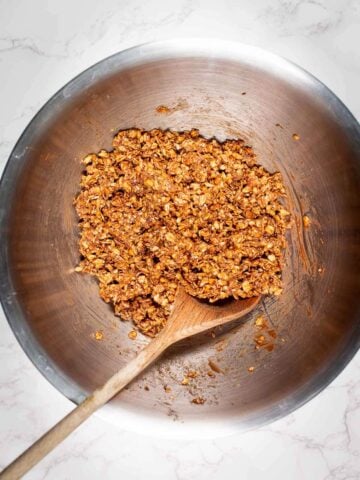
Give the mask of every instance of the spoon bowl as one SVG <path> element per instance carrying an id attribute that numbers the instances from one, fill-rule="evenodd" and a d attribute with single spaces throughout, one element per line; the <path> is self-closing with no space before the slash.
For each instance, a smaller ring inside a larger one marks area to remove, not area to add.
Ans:
<path id="1" fill-rule="evenodd" d="M 167 335 L 173 343 L 227 323 L 244 316 L 250 312 L 256 307 L 260 300 L 260 296 L 236 300 L 233 299 L 222 302 L 209 303 L 205 301 L 201 301 L 187 294 L 184 289 L 180 288 L 176 296 L 171 315 L 161 334 L 162 338 Z"/>

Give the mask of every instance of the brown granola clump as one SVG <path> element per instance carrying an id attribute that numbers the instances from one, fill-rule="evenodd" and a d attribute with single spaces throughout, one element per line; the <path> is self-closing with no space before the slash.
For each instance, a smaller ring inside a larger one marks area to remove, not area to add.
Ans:
<path id="1" fill-rule="evenodd" d="M 204 139 L 197 130 L 182 132 L 131 129 L 118 132 L 113 141 L 113 150 L 87 155 L 83 161 L 85 169 L 81 179 L 81 190 L 75 201 L 81 229 L 80 248 L 82 259 L 77 269 L 95 276 L 98 280 L 101 298 L 114 305 L 115 313 L 126 319 L 131 319 L 143 333 L 154 337 L 166 323 L 179 284 L 191 295 L 213 302 L 229 297 L 246 298 L 263 294 L 280 294 L 282 288 L 281 277 L 282 251 L 285 246 L 285 232 L 289 225 L 289 213 L 280 201 L 286 194 L 280 173 L 270 173 L 257 163 L 252 149 L 239 140 L 227 140 L 221 143 L 215 139 Z"/>

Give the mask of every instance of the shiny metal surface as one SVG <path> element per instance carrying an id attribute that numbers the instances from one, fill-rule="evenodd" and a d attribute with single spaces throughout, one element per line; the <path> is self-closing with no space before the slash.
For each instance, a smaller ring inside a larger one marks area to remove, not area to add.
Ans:
<path id="1" fill-rule="evenodd" d="M 1 252 L 1 300 L 10 324 L 21 345 L 37 367 L 57 388 L 75 402 L 102 383 L 137 352 L 147 340 L 142 336 L 131 342 L 126 335 L 132 326 L 114 317 L 111 308 L 99 299 L 95 279 L 73 272 L 78 261 L 77 240 L 77 219 L 72 205 L 82 169 L 80 159 L 87 153 L 109 147 L 116 130 L 129 127 L 187 129 L 196 126 L 205 136 L 240 137 L 253 146 L 261 163 L 271 170 L 281 170 L 289 193 L 289 204 L 294 220 L 284 272 L 285 291 L 279 299 L 265 298 L 253 314 L 212 336 L 203 335 L 174 346 L 168 354 L 108 405 L 101 414 L 126 428 L 166 435 L 213 436 L 266 423 L 290 412 L 314 396 L 340 372 L 358 349 L 360 336 L 359 248 L 360 127 L 346 108 L 327 88 L 303 70 L 280 58 L 256 48 L 226 42 L 181 40 L 144 45 L 117 54 L 95 65 L 70 82 L 49 101 L 28 126 L 11 155 L 2 179 L 0 192 Z M 276 334 L 273 350 L 255 349 L 254 317 L 264 312 Z M 181 381 L 188 368 L 200 372 L 190 387 L 181 386 Z M 207 376 L 210 358 L 224 371 L 214 378 Z M 190 400 L 196 395 L 206 398 L 205 405 L 193 405 Z M 305 230 L 301 224 L 304 213 L 312 219 L 311 227 Z M 171 109 L 167 115 L 156 113 L 157 105 L 166 105 Z M 95 341 L 92 334 L 101 328 L 104 333 L 104 341 Z M 294 132 L 301 137 L 298 141 L 293 139 Z"/>

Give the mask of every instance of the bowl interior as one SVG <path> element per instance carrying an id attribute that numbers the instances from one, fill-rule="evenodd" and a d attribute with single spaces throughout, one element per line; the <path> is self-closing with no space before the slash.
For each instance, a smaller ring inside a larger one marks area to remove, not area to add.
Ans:
<path id="1" fill-rule="evenodd" d="M 291 410 L 316 393 L 338 373 L 357 349 L 359 342 L 359 283 L 358 279 L 359 197 L 359 128 L 349 112 L 326 88 L 300 69 L 276 57 L 247 47 L 192 46 L 187 48 L 167 44 L 137 48 L 114 56 L 96 65 L 66 86 L 49 102 L 32 122 L 15 148 L 3 178 L 1 194 L 1 226 L 6 236 L 1 246 L 3 258 L 1 281 L 4 307 L 17 337 L 35 363 L 60 390 L 77 402 L 102 383 L 140 350 L 147 340 L 139 334 L 135 341 L 128 338 L 131 323 L 120 321 L 99 297 L 95 279 L 73 272 L 79 260 L 77 219 L 73 206 L 73 197 L 77 194 L 82 167 L 80 161 L 87 153 L 110 147 L 112 138 L 117 130 L 131 127 L 185 129 L 196 127 L 206 136 L 219 138 L 242 138 L 255 149 L 259 162 L 272 171 L 281 170 L 288 192 L 288 205 L 294 218 L 284 272 L 285 293 L 279 298 L 264 298 L 259 307 L 244 319 L 215 332 L 215 337 L 205 334 L 174 346 L 168 353 L 108 405 L 105 412 L 134 425 L 136 418 L 161 420 L 167 429 L 202 423 L 210 429 L 244 427 L 265 422 Z M 274 350 L 256 349 L 254 319 L 263 312 L 275 333 Z M 199 373 L 189 386 L 181 386 L 181 380 L 189 368 Z M 215 362 L 223 372 L 209 377 L 209 360 Z M 205 405 L 196 405 L 190 402 L 196 395 L 206 398 Z M 304 229 L 301 217 L 306 214 L 311 220 L 311 226 Z M 96 341 L 93 334 L 98 330 L 103 330 L 104 340 Z M 168 114 L 157 113 L 158 105 L 169 106 Z"/>

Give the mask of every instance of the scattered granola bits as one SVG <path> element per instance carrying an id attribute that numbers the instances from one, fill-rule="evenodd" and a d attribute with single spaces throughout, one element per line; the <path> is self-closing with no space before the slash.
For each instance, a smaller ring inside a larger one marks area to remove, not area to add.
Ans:
<path id="1" fill-rule="evenodd" d="M 250 366 L 249 368 L 248 366 L 248 371 L 249 373 L 253 373 L 255 369 L 255 367 L 254 366 Z"/>
<path id="2" fill-rule="evenodd" d="M 198 372 L 193 370 L 189 370 L 191 371 L 188 371 L 186 376 L 189 378 L 196 378 L 198 376 Z"/>
<path id="3" fill-rule="evenodd" d="M 99 292 L 104 301 L 113 304 L 115 313 L 125 320 L 132 320 L 140 332 L 154 337 L 166 324 L 179 284 L 190 294 L 213 302 L 230 297 L 245 298 L 261 295 L 279 295 L 282 290 L 281 272 L 286 231 L 290 226 L 290 216 L 281 199 L 286 196 L 280 173 L 271 173 L 257 163 L 254 151 L 241 140 L 227 140 L 221 143 L 214 139 L 204 139 L 197 130 L 182 132 L 130 129 L 119 132 L 114 138 L 112 151 L 101 150 L 98 154 L 88 154 L 83 161 L 85 170 L 81 178 L 80 191 L 74 202 L 78 214 L 81 234 L 79 248 L 82 258 L 79 266 L 82 272 L 95 276 L 99 283 Z"/>
<path id="4" fill-rule="evenodd" d="M 164 385 L 164 390 L 166 393 L 170 393 L 171 391 L 171 387 Z"/>
<path id="5" fill-rule="evenodd" d="M 297 141 L 300 140 L 300 136 L 296 133 L 295 132 L 292 136 L 293 140 Z"/>
<path id="6" fill-rule="evenodd" d="M 137 336 L 137 332 L 135 330 L 131 330 L 128 334 L 128 336 L 131 340 L 135 340 Z"/>
<path id="7" fill-rule="evenodd" d="M 150 390 L 149 386 L 145 385 L 144 388 L 145 391 L 149 391 Z"/>
<path id="8" fill-rule="evenodd" d="M 211 370 L 210 369 L 207 373 L 208 376 L 211 377 L 215 377 L 215 373 Z"/>
<path id="9" fill-rule="evenodd" d="M 306 215 L 304 215 L 303 218 L 303 225 L 306 229 L 307 228 L 310 226 L 311 222 L 310 218 Z"/>
<path id="10" fill-rule="evenodd" d="M 95 332 L 94 335 L 95 340 L 100 341 L 102 341 L 104 337 L 103 331 L 101 330 L 99 330 Z"/>
<path id="11" fill-rule="evenodd" d="M 204 398 L 199 396 L 200 397 L 196 397 L 191 400 L 191 403 L 198 404 L 196 405 L 201 405 L 205 403 L 207 401 Z"/>

